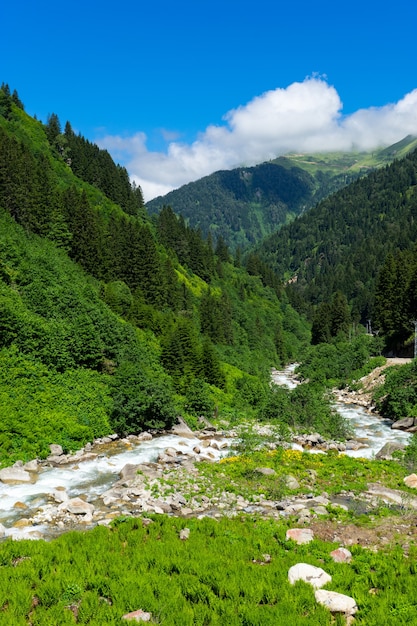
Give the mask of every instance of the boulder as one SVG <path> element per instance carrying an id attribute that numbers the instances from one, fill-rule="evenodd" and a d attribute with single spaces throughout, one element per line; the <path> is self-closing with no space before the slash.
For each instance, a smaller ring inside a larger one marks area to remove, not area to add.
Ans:
<path id="1" fill-rule="evenodd" d="M 314 534 L 312 530 L 308 528 L 296 528 L 287 530 L 286 535 L 286 540 L 293 540 L 299 545 L 310 543 L 314 538 Z"/>
<path id="2" fill-rule="evenodd" d="M 354 599 L 346 595 L 331 591 L 320 589 L 315 590 L 315 598 L 318 603 L 326 607 L 333 613 L 342 613 L 348 616 L 354 615 L 358 608 Z"/>
<path id="3" fill-rule="evenodd" d="M 377 453 L 375 456 L 377 460 L 392 460 L 392 454 L 397 451 L 405 449 L 405 445 L 401 443 L 397 442 L 387 442 Z"/>
<path id="4" fill-rule="evenodd" d="M 391 427 L 393 429 L 397 429 L 407 431 L 408 429 L 413 427 L 415 423 L 415 421 L 413 417 L 408 417 L 401 419 L 394 422 Z"/>
<path id="5" fill-rule="evenodd" d="M 404 482 L 406 485 L 407 486 L 411 488 L 417 488 L 417 475 L 414 473 L 404 478 Z"/>
<path id="6" fill-rule="evenodd" d="M 0 470 L 0 480 L 4 483 L 10 484 L 17 483 L 32 483 L 32 477 L 29 472 L 19 467 L 8 467 Z"/>
<path id="7" fill-rule="evenodd" d="M 133 479 L 137 474 L 139 468 L 139 464 L 126 464 L 121 470 L 119 474 L 120 478 L 124 481 Z"/>
<path id="8" fill-rule="evenodd" d="M 295 490 L 300 488 L 300 484 L 299 483 L 295 477 L 291 475 L 287 475 L 286 477 L 285 475 L 285 483 L 288 489 Z"/>
<path id="9" fill-rule="evenodd" d="M 23 465 L 23 469 L 29 472 L 37 472 L 39 468 L 38 462 L 36 459 L 26 463 Z"/>
<path id="10" fill-rule="evenodd" d="M 62 506 L 62 510 L 66 510 L 70 513 L 77 515 L 85 515 L 92 514 L 95 507 L 91 504 L 85 501 L 78 497 L 76 497 L 65 501 Z"/>
<path id="11" fill-rule="evenodd" d="M 175 423 L 171 429 L 171 432 L 176 435 L 181 436 L 190 437 L 190 438 L 195 436 L 193 432 L 189 426 L 187 424 L 183 418 L 179 417 L 176 419 L 178 420 L 176 424 Z"/>
<path id="12" fill-rule="evenodd" d="M 63 454 L 63 449 L 61 445 L 57 444 L 50 444 L 49 447 L 52 456 L 59 456 Z"/>
<path id="13" fill-rule="evenodd" d="M 288 579 L 291 585 L 296 583 L 299 579 L 311 585 L 316 589 L 318 589 L 322 587 L 332 580 L 331 576 L 325 572 L 322 568 L 303 563 L 298 563 L 290 568 L 288 572 Z"/>
<path id="14" fill-rule="evenodd" d="M 254 472 L 267 476 L 269 476 L 276 475 L 276 471 L 272 468 L 264 467 L 258 467 L 260 468 L 255 468 Z"/>

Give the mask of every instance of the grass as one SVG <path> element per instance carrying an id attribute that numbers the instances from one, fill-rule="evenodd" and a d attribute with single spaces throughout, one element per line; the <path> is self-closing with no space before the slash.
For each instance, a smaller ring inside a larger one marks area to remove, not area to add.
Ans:
<path id="1" fill-rule="evenodd" d="M 417 569 L 417 555 L 413 549 L 406 559 L 401 550 L 394 546 L 383 552 L 376 553 L 355 547 L 351 564 L 335 564 L 329 556 L 336 544 L 315 540 L 311 544 L 300 546 L 285 539 L 286 524 L 247 516 L 217 521 L 212 519 L 190 520 L 153 516 L 151 524 L 144 526 L 141 519 L 119 520 L 110 528 L 99 527 L 87 533 L 69 533 L 51 542 L 8 541 L 0 545 L 0 624 L 51 626 L 81 624 L 96 626 L 123 624 L 122 615 L 140 608 L 152 614 L 154 623 L 183 626 L 206 625 L 255 626 L 344 624 L 341 617 L 332 618 L 329 612 L 315 602 L 313 588 L 300 582 L 292 587 L 287 580 L 288 569 L 297 562 L 306 562 L 324 568 L 333 578 L 326 588 L 353 596 L 360 607 L 355 619 L 358 626 L 413 624 L 417 601 L 414 594 Z M 183 527 L 190 528 L 190 538 L 184 542 L 178 536 Z"/>

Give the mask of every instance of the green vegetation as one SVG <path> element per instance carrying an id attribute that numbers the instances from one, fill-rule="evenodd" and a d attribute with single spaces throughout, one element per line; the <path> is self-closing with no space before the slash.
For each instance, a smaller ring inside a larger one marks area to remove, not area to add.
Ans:
<path id="1" fill-rule="evenodd" d="M 384 166 L 405 155 L 417 146 L 417 140 L 410 136 L 392 146 L 372 152 L 331 153 L 300 155 L 290 154 L 256 166 L 237 168 L 230 171 L 219 171 L 155 199 L 146 204 L 150 214 L 157 214 L 165 205 L 169 205 L 194 228 L 200 228 L 204 235 L 211 234 L 216 241 L 220 236 L 233 251 L 239 247 L 244 249 L 259 242 L 310 209 L 318 202 L 373 170 Z"/>
<path id="2" fill-rule="evenodd" d="M 292 308 L 277 282 L 271 284 L 232 262 L 227 246 L 220 238 L 215 246 L 166 207 L 152 224 L 142 206 L 140 189 L 130 185 L 126 171 L 114 164 L 107 153 L 74 134 L 68 122 L 63 133 L 57 116 L 52 114 L 45 125 L 30 118 L 4 85 L 0 92 L 0 302 L 1 402 L 6 411 L 1 430 L 0 464 L 47 455 L 49 443 L 58 443 L 72 451 L 94 438 L 114 431 L 123 434 L 170 427 L 180 413 L 194 426 L 200 413 L 221 417 L 238 411 L 243 415 L 253 415 L 255 407 L 240 394 L 243 380 L 263 389 L 269 384 L 270 368 L 298 357 L 310 339 L 308 325 Z"/>
<path id="3" fill-rule="evenodd" d="M 279 448 L 272 450 L 254 450 L 242 450 L 241 456 L 227 456 L 217 464 L 200 464 L 199 469 L 204 478 L 220 490 L 228 491 L 252 499 L 263 494 L 264 499 L 280 500 L 294 493 L 300 494 L 311 493 L 319 495 L 325 492 L 332 496 L 347 492 L 352 492 L 358 495 L 367 489 L 367 484 L 378 482 L 389 488 L 406 489 L 403 483 L 404 469 L 400 464 L 392 461 L 378 461 L 330 453 L 324 454 L 312 454 L 295 450 Z M 299 488 L 294 490 L 287 486 L 285 478 L 289 475 L 294 476 L 299 484 Z M 275 474 L 265 475 L 258 471 L 259 467 L 273 469 Z M 339 514 L 343 516 L 345 511 L 339 509 Z M 335 507 L 333 514 L 337 513 Z"/>
<path id="4" fill-rule="evenodd" d="M 410 320 L 415 269 L 415 230 L 416 194 L 417 150 L 389 165 L 372 172 L 322 201 L 315 207 L 264 241 L 257 249 L 259 258 L 279 275 L 291 280 L 286 288 L 291 302 L 300 311 L 307 313 L 313 321 L 315 312 L 320 316 L 326 316 L 325 306 L 338 292 L 345 297 L 349 306 L 351 323 L 366 323 L 371 320 L 373 330 L 379 330 L 387 340 L 389 348 L 397 351 L 413 330 Z M 395 313 L 399 298 L 400 305 Z"/>
<path id="5" fill-rule="evenodd" d="M 165 626 L 202 624 L 259 625 L 304 624 L 344 624 L 342 616 L 335 617 L 315 602 L 313 587 L 301 582 L 292 587 L 287 580 L 288 569 L 297 562 L 306 562 L 324 568 L 333 578 L 326 588 L 353 596 L 359 607 L 355 623 L 370 626 L 413 623 L 416 607 L 414 594 L 417 554 L 413 548 L 406 558 L 399 546 L 374 552 L 357 547 L 352 548 L 353 564 L 338 564 L 331 561 L 330 552 L 336 545 L 317 540 L 305 547 L 285 540 L 286 524 L 247 516 L 231 520 L 184 520 L 159 516 L 145 527 L 140 519 L 120 520 L 110 529 L 101 527 L 87 533 L 69 533 L 49 543 L 24 541 L 3 543 L 0 547 L 1 624 L 54 626 L 58 624 L 123 625 L 122 615 L 140 608 L 152 614 L 154 622 Z M 178 532 L 186 526 L 190 529 L 189 539 L 181 542 Z"/>
<path id="6" fill-rule="evenodd" d="M 301 365 L 297 368 L 297 372 L 303 379 L 307 379 L 312 382 L 319 383 L 329 388 L 334 387 L 340 387 L 355 381 L 364 376 L 375 368 L 385 363 L 386 359 L 379 355 L 380 345 L 378 338 L 369 335 L 361 334 L 349 341 L 342 336 L 337 337 L 330 343 L 322 343 L 310 347 Z"/>
<path id="7" fill-rule="evenodd" d="M 197 474 L 208 492 L 241 494 L 253 504 L 298 495 L 361 493 L 370 481 L 411 493 L 403 484 L 404 471 L 417 467 L 416 437 L 397 462 L 367 461 L 334 454 L 310 455 L 282 449 L 266 450 L 267 436 L 258 436 L 255 422 L 271 429 L 274 440 L 286 441 L 292 432 L 317 431 L 328 438 L 343 439 L 350 432 L 327 398 L 328 387 L 352 384 L 372 368 L 383 363 L 383 340 L 358 332 L 358 323 L 372 315 L 391 349 L 408 340 L 408 319 L 414 308 L 416 263 L 415 249 L 416 153 L 351 185 L 281 230 L 281 235 L 248 254 L 239 247 L 258 240 L 358 174 L 405 153 L 413 144 L 409 139 L 377 155 L 362 155 L 355 165 L 345 155 L 280 159 L 260 166 L 218 173 L 184 189 L 183 205 L 197 221 L 166 206 L 150 220 L 145 210 L 140 188 L 131 185 L 126 170 L 114 164 L 108 153 L 78 136 L 53 113 L 44 124 L 28 117 L 17 94 L 3 84 L 0 94 L 0 466 L 48 455 L 51 442 L 61 444 L 66 453 L 110 432 L 126 434 L 169 428 L 180 414 L 194 427 L 200 416 L 239 428 L 238 455 L 216 464 L 200 463 Z M 285 531 L 294 520 L 281 518 L 271 519 L 239 513 L 232 519 L 186 519 L 155 516 L 149 521 L 122 518 L 86 533 L 68 533 L 48 543 L 6 540 L 0 544 L 0 625 L 122 624 L 122 614 L 141 608 L 152 613 L 154 623 L 169 625 L 219 625 L 340 624 L 345 623 L 315 602 L 312 588 L 300 582 L 292 588 L 287 581 L 288 567 L 300 561 L 323 566 L 334 576 L 330 588 L 353 596 L 358 603 L 357 626 L 412 624 L 417 606 L 414 596 L 417 555 L 415 546 L 390 545 L 374 553 L 354 545 L 352 564 L 334 564 L 329 555 L 335 545 L 317 540 L 305 547 L 285 540 Z M 416 363 L 389 371 L 376 400 L 382 413 L 391 417 L 417 416 Z M 328 506 L 329 522 L 371 525 L 397 513 L 396 508 L 372 506 L 365 515 Z M 299 374 L 309 381 L 291 391 L 269 385 L 271 368 L 301 359 Z M 297 279 L 285 291 L 276 274 Z M 177 536 L 186 525 L 191 531 L 187 542 Z M 300 486 L 291 491 L 287 478 L 291 474 Z M 308 323 L 294 308 L 312 317 L 312 333 Z"/>

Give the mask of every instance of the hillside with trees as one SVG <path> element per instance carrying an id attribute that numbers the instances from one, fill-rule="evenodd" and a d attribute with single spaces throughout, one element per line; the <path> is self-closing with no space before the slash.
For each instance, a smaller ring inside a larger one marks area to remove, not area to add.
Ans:
<path id="1" fill-rule="evenodd" d="M 152 224 L 142 205 L 140 189 L 131 186 L 124 171 L 82 137 L 74 137 L 68 122 L 62 134 L 58 117 L 51 115 L 45 125 L 27 115 L 19 99 L 4 84 L 0 92 L 0 411 L 7 416 L 1 424 L 1 462 L 46 455 L 52 439 L 68 450 L 109 432 L 130 433 L 170 427 L 180 414 L 194 424 L 199 415 L 216 410 L 219 416 L 238 409 L 250 413 L 268 389 L 270 368 L 297 358 L 309 339 L 309 325 L 294 311 L 278 284 L 266 288 L 261 280 L 233 262 L 226 245 L 214 249 L 211 242 L 167 209 Z M 101 179 L 91 164 L 97 157 Z"/>
<path id="2" fill-rule="evenodd" d="M 148 202 L 147 209 L 151 215 L 159 213 L 164 206 L 169 206 L 193 228 L 199 228 L 204 236 L 210 235 L 215 243 L 221 237 L 233 252 L 238 246 L 243 250 L 257 243 L 308 210 L 324 198 L 372 171 L 385 165 L 406 154 L 417 146 L 417 140 L 410 136 L 390 147 L 369 152 L 306 154 L 291 154 L 251 167 L 242 167 L 226 171 L 219 171 Z"/>
<path id="3" fill-rule="evenodd" d="M 415 151 L 405 157 L 356 181 L 321 202 L 307 213 L 265 240 L 256 251 L 259 258 L 287 282 L 287 291 L 292 303 L 315 319 L 313 326 L 313 338 L 322 341 L 335 334 L 330 328 L 329 305 L 335 297 L 345 301 L 344 310 L 348 305 L 348 321 L 352 323 L 371 324 L 371 328 L 384 336 L 390 349 L 399 350 L 415 331 L 411 320 L 415 319 L 416 243 L 417 187 L 417 152 Z"/>

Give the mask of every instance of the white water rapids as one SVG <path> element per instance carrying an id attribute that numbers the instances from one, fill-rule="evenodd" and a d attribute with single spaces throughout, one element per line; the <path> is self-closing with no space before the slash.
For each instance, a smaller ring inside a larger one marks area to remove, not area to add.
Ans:
<path id="1" fill-rule="evenodd" d="M 376 455 L 387 442 L 394 442 L 407 444 L 411 434 L 400 430 L 391 429 L 392 422 L 379 416 L 378 414 L 370 412 L 360 405 L 335 402 L 335 408 L 353 427 L 355 440 L 359 441 L 366 446 L 357 450 L 346 450 L 345 454 L 353 457 L 372 458 Z M 272 377 L 273 382 L 279 385 L 286 386 L 291 389 L 297 386 L 298 382 L 294 377 L 295 364 L 288 366 L 284 371 L 274 371 Z"/>
<path id="2" fill-rule="evenodd" d="M 158 454 L 168 447 L 172 447 L 184 453 L 192 453 L 193 447 L 202 443 L 196 438 L 186 438 L 174 435 L 165 435 L 133 445 L 129 449 L 119 443 L 109 447 L 107 451 L 93 460 L 80 462 L 75 466 L 44 468 L 40 472 L 35 484 L 4 484 L 0 482 L 0 523 L 6 527 L 6 535 L 16 538 L 29 537 L 29 530 L 33 530 L 33 526 L 18 528 L 13 525 L 23 518 L 31 518 L 50 501 L 49 494 L 58 488 L 65 488 L 70 498 L 80 496 L 92 504 L 99 501 L 101 495 L 119 480 L 119 473 L 126 464 L 136 464 L 156 461 Z M 358 450 L 349 450 L 345 452 L 351 456 L 371 458 L 388 442 L 397 441 L 405 444 L 411 435 L 407 433 L 391 429 L 389 421 L 367 411 L 361 406 L 336 403 L 337 410 L 348 420 L 352 422 L 356 438 L 367 446 Z M 294 365 L 281 372 L 273 371 L 272 382 L 292 388 L 298 383 L 293 378 Z M 226 449 L 221 452 L 210 447 L 210 452 L 218 459 L 228 453 Z M 41 534 L 48 534 L 47 525 L 39 525 L 37 528 Z"/>

